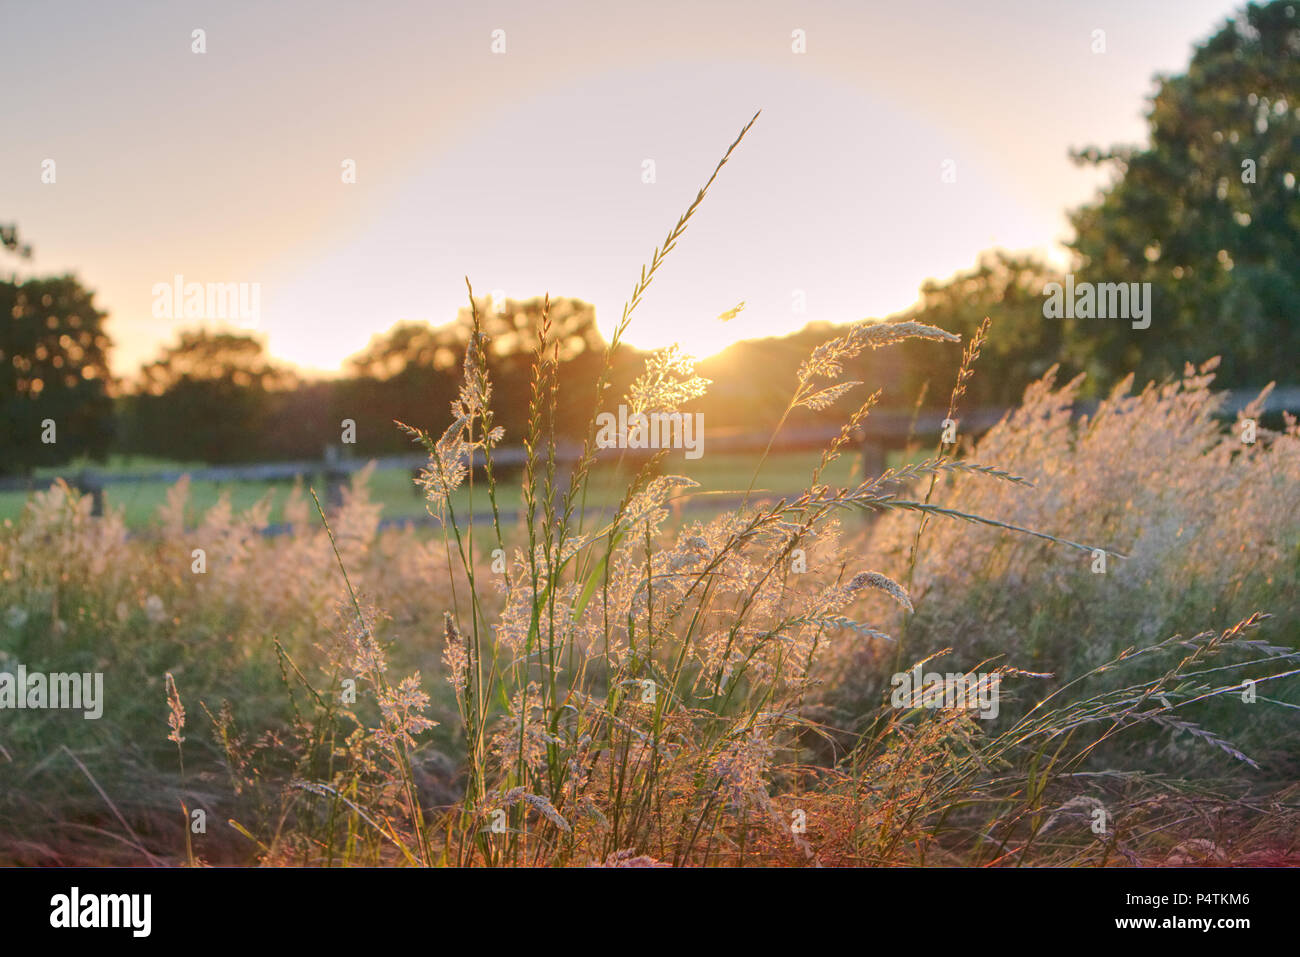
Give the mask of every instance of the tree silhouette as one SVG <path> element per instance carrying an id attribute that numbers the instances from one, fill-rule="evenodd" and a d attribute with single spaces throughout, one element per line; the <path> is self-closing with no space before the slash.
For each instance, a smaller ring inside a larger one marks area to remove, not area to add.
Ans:
<path id="1" fill-rule="evenodd" d="M 270 419 L 272 394 L 293 388 L 297 381 L 287 370 L 267 360 L 262 342 L 249 335 L 200 330 L 182 332 L 178 343 L 165 348 L 158 359 L 142 368 L 136 393 L 123 404 L 129 427 L 126 444 L 130 451 L 178 459 L 220 463 L 254 459 L 262 449 L 262 437 Z"/>
<path id="2" fill-rule="evenodd" d="M 1078 236 L 1072 245 L 1082 258 L 1081 281 L 1151 282 L 1154 300 L 1151 328 L 1135 331 L 1127 322 L 1081 321 L 1075 331 L 1092 373 L 1111 378 L 1131 370 L 1155 379 L 1221 352 L 1220 384 L 1256 385 L 1272 379 L 1295 381 L 1300 344 L 1300 206 L 1294 164 L 1300 138 L 1300 5 L 1289 2 L 1250 5 L 1196 50 L 1186 73 L 1162 79 L 1149 112 L 1149 147 L 1088 148 L 1073 154 L 1079 163 L 1112 166 L 1119 176 L 1097 201 L 1079 208 L 1071 217 Z"/>
<path id="3" fill-rule="evenodd" d="M 114 437 L 112 401 L 108 394 L 110 375 L 106 357 L 112 342 L 102 329 L 106 315 L 93 306 L 93 295 L 72 276 L 0 281 L 0 423 L 0 473 L 28 473 L 33 467 L 61 465 L 80 455 L 103 459 Z"/>

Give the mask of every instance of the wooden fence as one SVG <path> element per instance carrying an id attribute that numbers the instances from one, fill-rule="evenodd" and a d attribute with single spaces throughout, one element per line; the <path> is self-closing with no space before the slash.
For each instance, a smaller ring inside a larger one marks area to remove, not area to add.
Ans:
<path id="1" fill-rule="evenodd" d="M 303 480 L 308 483 L 318 480 L 327 489 L 330 502 L 338 502 L 342 486 L 355 473 L 374 461 L 377 469 L 399 469 L 414 471 L 428 462 L 425 453 L 411 453 L 406 455 L 351 459 L 334 456 L 318 461 L 311 460 L 207 467 L 201 469 L 119 473 L 84 470 L 63 476 L 64 480 L 92 498 L 92 514 L 102 515 L 104 490 L 108 486 L 153 483 L 174 484 L 187 474 L 192 481 L 217 483 Z M 864 475 L 876 475 L 884 470 L 887 450 L 904 448 L 910 439 L 933 437 L 942 433 L 944 413 L 876 410 L 869 415 L 855 437 L 863 462 Z M 732 429 L 708 431 L 703 448 L 705 453 L 761 453 L 766 447 L 771 434 Z M 820 450 L 840 433 L 838 426 L 788 431 L 777 438 L 773 452 Z M 958 427 L 963 436 L 980 435 L 1007 415 L 1008 409 L 980 408 L 959 416 Z M 1300 411 L 1300 387 L 1275 389 L 1266 400 L 1263 412 Z M 0 491 L 33 491 L 51 487 L 58 479 L 0 478 Z M 525 464 L 526 454 L 522 447 L 503 447 L 493 450 L 494 467 L 519 468 Z M 1260 390 L 1229 392 L 1222 411 L 1232 415 L 1249 405 Z M 581 455 L 581 444 L 558 444 L 555 457 L 561 466 L 571 468 Z M 1077 404 L 1075 414 L 1089 414 L 1097 408 L 1095 402 Z M 604 461 L 618 457 L 622 450 L 601 450 L 597 456 Z M 650 454 L 640 450 L 628 450 L 631 458 Z"/>

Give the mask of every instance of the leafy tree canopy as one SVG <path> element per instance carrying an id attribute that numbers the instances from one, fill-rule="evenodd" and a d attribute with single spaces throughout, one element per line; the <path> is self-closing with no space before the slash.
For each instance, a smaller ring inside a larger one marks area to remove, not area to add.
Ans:
<path id="1" fill-rule="evenodd" d="M 107 357 L 111 342 L 102 327 L 107 315 L 94 308 L 93 295 L 71 276 L 0 281 L 0 449 L 0 472 L 26 472 L 35 467 L 60 465 L 82 455 L 103 459 L 113 438 L 113 410 L 108 391 L 110 376 Z"/>
<path id="2" fill-rule="evenodd" d="M 1152 282 L 1154 303 L 1151 328 L 1139 331 L 1122 322 L 1095 321 L 1076 330 L 1082 341 L 1075 352 L 1086 359 L 1089 373 L 1111 379 L 1135 369 L 1141 378 L 1160 378 L 1217 353 L 1224 356 L 1219 383 L 1251 387 L 1271 380 L 1294 381 L 1300 348 L 1300 205 L 1294 159 L 1300 148 L 1300 3 L 1276 2 L 1249 6 L 1196 50 L 1186 73 L 1160 79 L 1149 114 L 1150 142 L 1147 147 L 1086 148 L 1075 153 L 1076 162 L 1113 167 L 1118 176 L 1097 200 L 1073 213 L 1081 281 Z"/>

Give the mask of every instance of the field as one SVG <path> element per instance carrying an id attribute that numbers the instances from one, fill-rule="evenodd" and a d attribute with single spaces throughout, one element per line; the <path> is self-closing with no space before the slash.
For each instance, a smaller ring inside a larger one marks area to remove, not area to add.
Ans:
<path id="1" fill-rule="evenodd" d="M 428 455 L 414 495 L 410 473 L 360 471 L 335 504 L 299 486 L 143 486 L 110 493 L 103 517 L 66 485 L 7 503 L 0 535 L 0 698 L 6 709 L 0 748 L 0 864 L 207 864 L 341 866 L 1085 866 L 1298 864 L 1300 850 L 1300 422 L 1264 426 L 1262 398 L 1229 418 L 1214 384 L 1216 358 L 1157 384 L 1121 380 L 1088 416 L 1074 414 L 1084 377 L 1060 382 L 1051 366 L 1002 422 L 978 437 L 955 430 L 990 329 L 986 318 L 968 338 L 913 319 L 840 326 L 799 364 L 765 454 L 690 461 L 666 447 L 637 469 L 601 464 L 595 417 L 570 476 L 554 460 L 560 367 L 546 300 L 529 362 L 526 427 L 507 437 L 497 422 L 487 340 L 471 290 L 472 318 L 449 425 L 440 436 L 406 430 Z M 903 344 L 961 349 L 946 409 L 956 434 L 894 457 L 881 475 L 861 474 L 853 437 L 880 397 L 844 375 L 850 359 Z M 686 409 L 709 385 L 676 350 L 654 351 L 623 396 L 605 395 L 631 315 L 704 196 L 712 177 L 641 272 L 592 386 L 596 402 L 667 413 Z M 817 455 L 769 454 L 802 411 L 821 412 L 853 396 L 842 431 Z M 527 451 L 522 474 L 506 477 L 491 462 L 506 444 Z M 424 514 L 437 526 L 384 526 L 381 520 Z"/>
<path id="2" fill-rule="evenodd" d="M 625 491 L 619 500 L 593 492 L 585 520 L 577 495 L 546 509 L 544 459 L 527 482 L 495 489 L 498 510 L 524 513 L 495 531 L 487 489 L 457 487 L 458 445 L 432 442 L 425 492 L 448 529 L 379 529 L 385 499 L 404 495 L 409 476 L 360 474 L 339 507 L 322 516 L 302 490 L 248 490 L 242 502 L 175 486 L 156 509 L 90 517 L 88 500 L 58 487 L 36 496 L 0 530 L 0 631 L 4 670 L 103 673 L 106 710 L 96 721 L 68 711 L 13 711 L 1 746 L 6 767 L 0 858 L 9 863 L 102 863 L 533 864 L 1278 863 L 1296 859 L 1300 518 L 1286 506 L 1300 492 L 1300 430 L 1293 424 L 1250 445 L 1219 419 L 1207 369 L 1176 385 L 1113 395 L 1088 421 L 1070 418 L 1074 384 L 1039 383 L 1016 414 L 958 455 L 914 453 L 882 477 L 854 477 L 851 447 L 798 495 L 744 494 L 747 462 L 708 458 L 701 489 L 664 473 L 590 475 Z M 779 456 L 759 474 L 786 485 L 820 463 Z M 952 705 L 934 670 L 965 684 L 983 710 Z M 728 489 L 732 493 L 697 512 L 676 509 L 675 499 Z M 900 678 L 925 674 L 927 693 L 900 697 Z M 273 516 L 293 528 L 275 537 L 260 534 Z"/>
<path id="3" fill-rule="evenodd" d="M 246 512 L 264 499 L 269 503 L 268 521 L 275 526 L 285 521 L 284 507 L 293 490 L 294 482 L 216 482 L 199 481 L 190 483 L 187 520 L 191 523 L 226 495 L 234 512 Z M 732 497 L 743 493 L 753 474 L 753 456 L 716 454 L 681 463 L 679 471 L 700 484 L 699 492 Z M 423 519 L 429 514 L 408 470 L 374 469 L 367 483 L 371 501 L 381 506 L 383 519 Z M 120 511 L 128 529 L 142 531 L 156 520 L 159 508 L 165 503 L 169 486 L 163 482 L 108 484 L 104 494 L 105 509 Z M 115 456 L 105 463 L 81 462 L 65 468 L 35 470 L 37 479 L 67 478 L 71 483 L 82 470 L 108 475 L 116 473 L 143 475 L 152 472 L 200 471 L 204 464 Z M 757 489 L 782 493 L 799 490 L 819 458 L 816 453 L 785 452 L 772 455 L 758 480 Z M 590 504 L 614 506 L 628 479 L 611 468 L 598 468 L 594 474 Z M 497 489 L 498 502 L 510 521 L 522 504 L 522 488 L 519 478 L 503 479 Z M 0 492 L 0 521 L 17 519 L 30 500 L 29 492 Z M 855 466 L 851 458 L 839 461 L 826 477 L 842 484 L 851 480 Z M 468 510 L 470 499 L 468 488 L 454 495 L 453 504 L 459 510 Z M 903 459 L 896 452 L 887 459 L 892 466 Z M 708 508 L 708 499 L 699 499 L 699 507 Z"/>

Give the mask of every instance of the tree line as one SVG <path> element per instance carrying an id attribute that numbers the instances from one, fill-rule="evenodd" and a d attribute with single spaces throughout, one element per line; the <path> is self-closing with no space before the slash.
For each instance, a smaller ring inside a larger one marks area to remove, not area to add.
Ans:
<path id="1" fill-rule="evenodd" d="M 1116 319 L 1045 317 L 1044 291 L 1065 278 L 1034 257 L 999 251 L 984 252 L 970 270 L 923 285 L 917 305 L 899 316 L 940 326 L 970 339 L 986 315 L 993 320 L 976 375 L 964 401 L 968 407 L 1014 405 L 1027 384 L 1055 364 L 1067 375 L 1085 371 L 1093 395 L 1106 390 L 1132 371 L 1140 381 L 1164 379 L 1215 354 L 1223 356 L 1217 383 L 1227 388 L 1296 383 L 1300 341 L 1300 202 L 1292 159 L 1300 152 L 1300 21 L 1294 1 L 1247 5 L 1196 49 L 1185 73 L 1159 78 L 1147 115 L 1148 141 L 1144 146 L 1084 147 L 1071 154 L 1077 163 L 1111 169 L 1113 177 L 1094 199 L 1071 212 L 1071 284 L 1149 283 L 1152 324 L 1146 329 Z M 200 329 L 185 330 L 132 380 L 114 383 L 107 364 L 111 343 L 91 293 L 73 276 L 18 278 L 0 276 L 0 473 L 19 473 L 113 452 L 217 463 L 320 457 L 326 445 L 339 444 L 343 419 L 357 423 L 355 454 L 378 455 L 411 451 L 393 419 L 435 431 L 448 424 L 448 405 L 457 392 L 470 323 L 468 306 L 447 326 L 405 321 L 376 337 L 332 381 L 306 381 L 268 356 L 261 342 L 250 335 Z M 713 428 L 759 428 L 783 408 L 799 362 L 839 327 L 818 322 L 788 336 L 742 341 L 699 365 L 710 391 L 696 406 Z M 644 356 L 625 346 L 609 357 L 591 306 L 577 299 L 552 300 L 550 345 L 559 364 L 558 433 L 579 439 L 597 405 L 592 386 L 604 362 L 613 362 L 613 395 L 619 395 L 640 369 Z M 480 304 L 498 421 L 515 440 L 527 431 L 530 367 L 537 349 L 542 299 Z M 961 351 L 904 346 L 887 361 L 868 353 L 852 362 L 849 376 L 885 390 L 882 406 L 908 406 L 923 389 L 928 408 L 944 407 Z M 14 261 L 31 255 L 14 225 L 0 225 L 0 249 Z M 855 395 L 819 413 L 805 412 L 805 421 L 841 422 Z M 57 442 L 47 442 L 50 422 L 57 427 Z"/>

